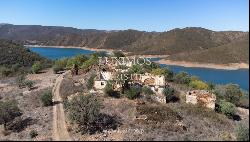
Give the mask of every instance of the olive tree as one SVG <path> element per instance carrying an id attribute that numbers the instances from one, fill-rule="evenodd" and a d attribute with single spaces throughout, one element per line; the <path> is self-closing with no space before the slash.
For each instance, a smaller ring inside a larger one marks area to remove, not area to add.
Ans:
<path id="1" fill-rule="evenodd" d="M 0 124 L 3 124 L 4 126 L 5 131 L 7 128 L 7 123 L 11 122 L 17 117 L 21 115 L 21 112 L 17 105 L 16 101 L 10 100 L 12 101 L 0 101 Z"/>
<path id="2" fill-rule="evenodd" d="M 98 117 L 100 113 L 100 108 L 101 104 L 98 99 L 94 96 L 90 94 L 86 95 L 82 95 L 76 96 L 68 103 L 68 107 L 67 108 L 69 112 L 69 117 L 72 122 L 74 122 L 80 126 L 84 131 L 81 132 L 85 133 L 89 131 L 90 131 L 93 126 L 98 118 Z"/>

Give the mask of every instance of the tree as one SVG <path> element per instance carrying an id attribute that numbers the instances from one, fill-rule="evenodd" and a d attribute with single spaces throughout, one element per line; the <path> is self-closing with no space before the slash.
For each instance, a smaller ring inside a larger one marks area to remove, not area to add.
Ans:
<path id="1" fill-rule="evenodd" d="M 104 93 L 106 96 L 113 97 L 119 97 L 119 95 L 115 90 L 114 92 L 113 87 L 110 81 L 108 81 L 104 89 Z"/>
<path id="2" fill-rule="evenodd" d="M 38 136 L 38 132 L 35 130 L 31 130 L 29 134 L 31 138 L 36 138 L 34 137 Z"/>
<path id="3" fill-rule="evenodd" d="M 226 86 L 225 95 L 225 100 L 234 104 L 237 104 L 239 101 L 242 95 L 241 89 L 240 89 L 239 85 L 233 84 L 229 84 Z"/>
<path id="4" fill-rule="evenodd" d="M 231 118 L 235 113 L 236 109 L 235 105 L 229 102 L 227 102 L 223 100 L 221 102 L 220 100 L 219 107 L 219 111 L 223 114 Z"/>
<path id="5" fill-rule="evenodd" d="M 132 100 L 136 98 L 140 95 L 140 90 L 137 88 L 133 86 L 131 87 L 127 90 L 125 91 L 125 95 L 127 98 Z"/>
<path id="6" fill-rule="evenodd" d="M 34 86 L 34 81 L 30 80 L 25 80 L 24 82 L 25 86 L 29 89 L 27 90 L 31 90 Z"/>
<path id="7" fill-rule="evenodd" d="M 145 73 L 145 72 L 142 66 L 137 64 L 133 65 L 129 70 L 129 73 L 134 74 L 141 74 Z"/>
<path id="8" fill-rule="evenodd" d="M 174 72 L 170 70 L 169 70 L 165 76 L 166 80 L 172 82 L 174 79 Z"/>
<path id="9" fill-rule="evenodd" d="M 3 124 L 4 126 L 5 131 L 6 129 L 7 123 L 11 122 L 17 117 L 21 115 L 21 112 L 17 105 L 17 102 L 13 100 L 9 101 L 4 101 L 6 102 L 0 101 L 0 124 Z"/>
<path id="10" fill-rule="evenodd" d="M 53 69 L 54 73 L 58 73 L 59 71 L 63 71 L 66 67 L 68 59 L 69 58 L 61 58 L 63 59 L 56 60 L 53 66 Z"/>
<path id="11" fill-rule="evenodd" d="M 101 104 L 97 98 L 93 95 L 87 94 L 89 95 L 81 95 L 73 97 L 71 101 L 69 102 L 69 106 L 67 107 L 69 111 L 69 117 L 71 121 L 77 123 L 84 131 L 83 133 L 89 132 L 91 128 L 95 123 L 100 113 L 100 108 Z"/>
<path id="12" fill-rule="evenodd" d="M 207 82 L 209 83 L 207 84 L 208 86 L 209 91 L 210 90 L 214 90 L 215 88 L 215 84 L 211 82 Z"/>
<path id="13" fill-rule="evenodd" d="M 166 98 L 166 102 L 169 102 L 173 100 L 175 93 L 175 92 L 174 88 L 168 87 L 167 87 L 163 90 L 163 94 L 164 94 Z"/>
<path id="14" fill-rule="evenodd" d="M 142 89 L 142 93 L 148 96 L 155 94 L 154 93 L 149 87 L 145 86 L 143 86 Z"/>
<path id="15" fill-rule="evenodd" d="M 32 72 L 36 74 L 40 72 L 39 71 L 43 70 L 42 69 L 42 65 L 40 61 L 35 62 L 32 66 Z"/>
<path id="16" fill-rule="evenodd" d="M 78 67 L 82 66 L 84 62 L 88 60 L 88 59 L 85 55 L 79 54 L 81 55 L 78 55 L 67 60 L 67 65 L 66 66 L 67 68 L 71 68 L 75 65 L 79 66 Z"/>
<path id="17" fill-rule="evenodd" d="M 113 56 L 118 58 L 122 57 L 125 57 L 125 54 L 121 51 L 113 51 Z"/>
<path id="18" fill-rule="evenodd" d="M 166 75 L 167 73 L 167 71 L 165 69 L 161 68 L 155 68 L 157 69 L 152 69 L 151 74 L 156 75 Z"/>
<path id="19" fill-rule="evenodd" d="M 93 88 L 94 84 L 94 80 L 96 76 L 95 74 L 92 74 L 88 80 L 87 83 L 87 87 L 89 90 Z"/>
<path id="20" fill-rule="evenodd" d="M 239 124 L 236 131 L 237 141 L 249 141 L 249 127 L 242 125 L 244 124 Z"/>
<path id="21" fill-rule="evenodd" d="M 43 94 L 40 99 L 44 107 L 45 106 L 51 106 L 53 104 L 52 97 L 53 97 L 52 94 L 51 90 L 46 90 Z"/>
<path id="22" fill-rule="evenodd" d="M 18 76 L 16 80 L 16 82 L 19 88 L 23 88 L 25 85 L 25 76 L 26 75 L 22 74 Z"/>
<path id="23" fill-rule="evenodd" d="M 189 84 L 189 86 L 195 89 L 206 90 L 208 90 L 209 86 L 204 82 L 200 80 L 192 80 Z"/>
<path id="24" fill-rule="evenodd" d="M 189 75 L 187 75 L 189 74 L 185 72 L 182 72 L 178 73 L 176 76 L 175 74 L 174 80 L 176 83 L 183 84 L 187 84 L 188 85 L 190 83 L 191 79 Z"/>

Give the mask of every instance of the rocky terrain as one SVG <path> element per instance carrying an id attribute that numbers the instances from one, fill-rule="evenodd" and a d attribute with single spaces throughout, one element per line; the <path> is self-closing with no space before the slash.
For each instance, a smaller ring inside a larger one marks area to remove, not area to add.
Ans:
<path id="1" fill-rule="evenodd" d="M 23 140 L 23 141 L 30 140 L 52 140 L 52 121 L 53 115 L 52 110 L 52 106 L 44 107 L 40 101 L 40 97 L 44 91 L 52 88 L 57 75 L 56 76 L 51 69 L 39 74 L 31 74 L 26 77 L 35 82 L 34 89 L 30 90 L 26 88 L 21 89 L 17 86 L 16 81 L 16 77 L 11 77 L 0 80 L 0 95 L 1 101 L 8 100 L 16 100 L 20 109 L 22 112 L 21 120 L 17 119 L 14 121 L 18 122 L 15 124 L 18 129 L 6 135 L 3 134 L 3 129 L 1 125 L 0 129 L 1 131 L 0 136 L 0 140 L 14 140 L 18 141 Z M 30 136 L 30 132 L 33 130 L 38 132 L 38 136 L 32 139 Z M 22 124 L 20 126 L 17 124 Z"/>

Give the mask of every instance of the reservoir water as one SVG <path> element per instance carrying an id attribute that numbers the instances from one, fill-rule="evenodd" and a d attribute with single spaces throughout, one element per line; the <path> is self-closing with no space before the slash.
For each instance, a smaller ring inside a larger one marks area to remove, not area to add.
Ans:
<path id="1" fill-rule="evenodd" d="M 166 66 L 168 67 L 172 70 L 177 73 L 181 71 L 184 71 L 192 75 L 198 76 L 199 78 L 208 82 L 212 82 L 216 84 L 223 84 L 234 83 L 239 84 L 242 89 L 249 91 L 249 69 L 229 70 L 215 69 L 186 67 L 171 65 L 167 65 L 163 64 L 160 66 L 164 67 Z M 38 47 L 30 47 L 29 49 L 32 51 L 37 53 L 45 57 L 53 60 L 65 57 L 70 57 L 74 56 L 78 54 L 90 54 L 96 52 L 94 51 L 86 50 L 82 49 L 70 48 L 58 48 Z M 158 60 L 160 58 L 154 58 L 156 59 L 151 59 L 154 61 Z"/>

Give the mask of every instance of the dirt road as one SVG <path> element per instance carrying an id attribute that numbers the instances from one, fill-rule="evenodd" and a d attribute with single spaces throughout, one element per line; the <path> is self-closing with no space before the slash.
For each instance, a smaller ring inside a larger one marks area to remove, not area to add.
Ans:
<path id="1" fill-rule="evenodd" d="M 61 97 L 60 98 L 60 93 L 59 91 L 61 83 L 65 75 L 67 75 L 68 72 L 66 72 L 62 74 L 56 79 L 55 85 L 53 89 L 53 100 L 54 104 L 53 109 L 53 140 L 56 141 L 71 141 L 72 139 L 69 134 L 67 130 L 67 126 L 66 126 L 64 110 Z"/>

